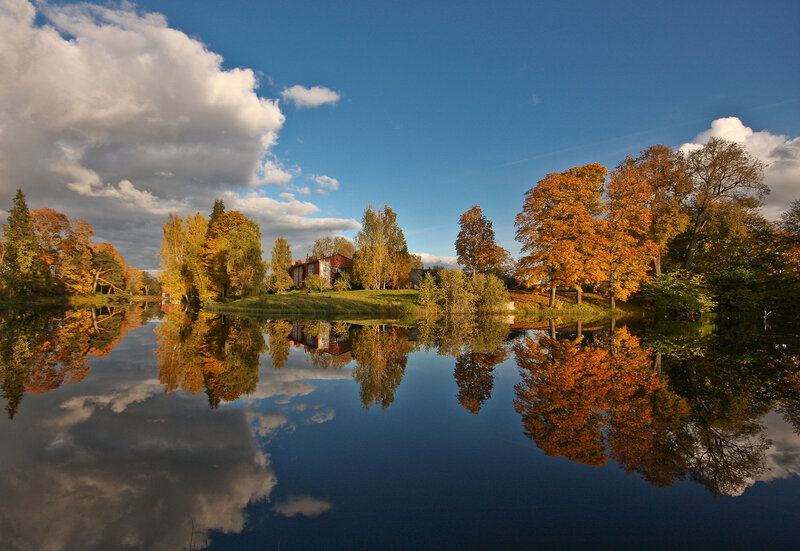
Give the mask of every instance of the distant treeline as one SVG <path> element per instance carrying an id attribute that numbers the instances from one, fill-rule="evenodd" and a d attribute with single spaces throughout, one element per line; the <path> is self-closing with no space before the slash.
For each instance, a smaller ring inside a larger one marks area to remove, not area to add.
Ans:
<path id="1" fill-rule="evenodd" d="M 138 295 L 160 295 L 160 287 L 157 280 L 145 272 L 126 264 L 121 255 L 109 243 L 93 244 L 94 230 L 87 221 L 79 219 L 70 219 L 65 215 L 48 208 L 29 211 L 24 193 L 18 189 L 0 238 L 0 296 L 8 298 L 29 295 L 88 295 L 94 293 Z"/>
<path id="2" fill-rule="evenodd" d="M 269 264 L 262 256 L 260 226 L 237 211 L 226 211 L 223 200 L 217 200 L 209 217 L 196 213 L 184 219 L 173 213 L 164 225 L 161 247 L 159 279 L 164 289 L 174 301 L 213 301 L 237 296 L 244 297 L 267 291 L 281 292 L 294 286 L 289 271 L 293 261 L 290 245 L 284 237 L 278 237 L 274 243 Z M 420 258 L 409 253 L 403 232 L 398 223 L 396 214 L 388 205 L 378 210 L 368 205 L 362 219 L 362 230 L 356 235 L 354 244 L 340 236 L 319 238 L 313 244 L 312 253 L 319 258 L 339 253 L 353 260 L 352 270 L 338 275 L 335 285 L 339 291 L 356 286 L 372 289 L 403 288 L 408 285 L 410 269 L 423 267 Z M 331 284 L 320 277 L 308 276 L 305 287 L 323 290 Z"/>

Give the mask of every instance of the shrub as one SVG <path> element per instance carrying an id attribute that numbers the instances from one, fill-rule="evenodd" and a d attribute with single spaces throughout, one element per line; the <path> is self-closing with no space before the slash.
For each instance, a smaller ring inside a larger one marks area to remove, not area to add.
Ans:
<path id="1" fill-rule="evenodd" d="M 309 291 L 314 290 L 321 292 L 331 287 L 327 280 L 323 278 L 316 274 L 311 274 L 305 277 L 304 283 L 306 287 Z"/>
<path id="2" fill-rule="evenodd" d="M 430 273 L 426 273 L 421 283 L 420 284 L 417 302 L 422 308 L 428 312 L 433 312 L 439 309 L 440 290 L 437 285 L 435 277 Z"/>
<path id="3" fill-rule="evenodd" d="M 507 304 L 511 301 L 510 296 L 506 287 L 502 280 L 493 274 L 487 274 L 477 273 L 472 276 L 471 284 L 473 293 L 477 298 L 475 308 L 479 313 L 502 312 L 506 310 Z"/>
<path id="4" fill-rule="evenodd" d="M 287 289 L 290 289 L 293 285 L 293 281 L 291 276 L 287 273 L 283 271 L 279 271 L 272 274 L 269 279 L 269 285 L 275 292 L 279 293 Z"/>
<path id="5" fill-rule="evenodd" d="M 644 285 L 641 292 L 642 299 L 655 310 L 672 315 L 687 315 L 693 317 L 697 314 L 709 312 L 714 308 L 715 302 L 701 275 L 692 275 L 683 270 L 677 270 L 671 273 L 655 276 L 652 282 Z"/>
<path id="6" fill-rule="evenodd" d="M 344 291 L 352 289 L 352 279 L 351 275 L 349 271 L 343 271 L 345 272 L 340 272 L 334 283 L 334 288 L 338 291 Z"/>
<path id="7" fill-rule="evenodd" d="M 438 272 L 438 284 L 441 295 L 439 302 L 442 308 L 445 313 L 470 313 L 474 312 L 476 303 L 478 298 L 473 291 L 471 283 L 466 275 L 461 270 L 454 269 L 450 270 L 443 270 Z"/>

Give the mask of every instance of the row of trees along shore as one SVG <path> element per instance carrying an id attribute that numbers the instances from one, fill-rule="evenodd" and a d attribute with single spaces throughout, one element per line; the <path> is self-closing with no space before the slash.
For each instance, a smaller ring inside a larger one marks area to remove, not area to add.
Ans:
<path id="1" fill-rule="evenodd" d="M 660 144 L 644 149 L 638 157 L 627 157 L 609 175 L 606 168 L 595 162 L 548 175 L 525 193 L 523 208 L 514 221 L 522 256 L 515 262 L 494 241 L 492 226 L 477 205 L 462 215 L 461 228 L 455 246 L 460 264 L 472 272 L 496 273 L 521 286 L 550 292 L 549 307 L 555 307 L 557 288 L 574 289 L 580 306 L 584 286 L 607 295 L 614 309 L 616 300 L 625 300 L 638 291 L 647 302 L 660 309 L 703 311 L 715 306 L 731 310 L 782 309 L 800 297 L 800 200 L 793 201 L 778 223 L 772 223 L 759 214 L 760 201 L 769 191 L 763 176 L 765 166 L 735 143 L 715 138 L 687 154 Z"/>
<path id="2" fill-rule="evenodd" d="M 462 215 L 455 247 L 459 262 L 470 278 L 463 278 L 443 270 L 425 280 L 421 301 L 427 311 L 481 310 L 481 297 L 490 293 L 500 303 L 508 296 L 498 292 L 497 277 L 508 287 L 526 287 L 550 292 L 549 307 L 556 307 L 557 289 L 574 289 L 580 306 L 584 288 L 606 295 L 614 305 L 637 292 L 655 307 L 704 311 L 715 305 L 729 310 L 780 309 L 800 296 L 800 200 L 794 201 L 776 224 L 759 215 L 760 200 L 769 191 L 763 180 L 764 165 L 735 143 L 715 138 L 686 154 L 663 145 L 650 146 L 635 157 L 627 157 L 611 172 L 596 162 L 547 175 L 525 193 L 522 209 L 514 221 L 522 256 L 516 260 L 496 243 L 492 224 L 477 205 Z M 262 257 L 260 225 L 237 211 L 226 211 L 223 201 L 217 199 L 208 218 L 199 212 L 184 219 L 172 213 L 163 227 L 158 281 L 128 265 L 109 243 L 93 244 L 94 231 L 86 221 L 73 219 L 48 208 L 29 211 L 23 193 L 18 190 L 0 241 L 0 293 L 6 297 L 34 294 L 87 294 L 95 292 L 139 294 L 157 294 L 161 284 L 170 297 L 188 302 L 222 300 L 234 296 L 246 297 L 269 289 L 279 292 L 292 287 L 290 244 L 282 236 L 275 240 L 269 263 Z M 420 257 L 410 254 L 395 212 L 389 207 L 366 207 L 354 243 L 343 237 L 322 237 L 314 242 L 311 252 L 317 258 L 339 253 L 354 259 L 352 273 L 341 280 L 338 288 L 396 289 L 408 287 L 410 269 L 423 267 Z"/>
<path id="3" fill-rule="evenodd" d="M 279 237 L 274 242 L 269 263 L 262 258 L 260 229 L 258 224 L 237 211 L 226 211 L 223 200 L 216 200 L 209 219 L 199 213 L 184 219 L 172 213 L 164 226 L 161 246 L 159 279 L 165 290 L 172 297 L 187 301 L 212 301 L 236 296 L 245 297 L 262 292 L 267 288 L 280 292 L 293 287 L 293 282 L 289 273 L 293 259 L 290 245 L 285 238 Z M 342 236 L 318 238 L 312 245 L 312 255 L 320 259 L 337 253 L 353 259 L 352 276 L 344 277 L 348 281 L 369 289 L 394 289 L 407 287 L 409 280 L 409 273 L 412 268 L 422 268 L 421 258 L 409 253 L 403 231 L 397 222 L 397 214 L 388 206 L 378 209 L 368 205 L 362 219 L 362 228 L 355 237 L 355 244 Z"/>
<path id="4" fill-rule="evenodd" d="M 0 239 L 0 297 L 9 298 L 31 295 L 86 295 L 94 293 L 136 295 L 160 295 L 160 287 L 156 279 L 133 266 L 129 266 L 110 243 L 94 244 L 92 239 L 95 234 L 90 224 L 83 219 L 70 219 L 65 215 L 49 208 L 29 210 L 25 196 L 21 190 L 17 191 Z"/>

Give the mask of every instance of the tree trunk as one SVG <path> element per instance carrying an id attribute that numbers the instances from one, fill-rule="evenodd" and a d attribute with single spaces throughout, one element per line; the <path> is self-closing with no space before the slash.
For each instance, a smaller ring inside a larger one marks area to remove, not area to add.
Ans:
<path id="1" fill-rule="evenodd" d="M 655 275 L 661 275 L 661 253 L 660 248 L 659 250 L 656 254 L 656 255 L 653 259 L 654 269 Z"/>
<path id="2" fill-rule="evenodd" d="M 97 287 L 99 279 L 101 272 L 99 269 L 96 273 L 94 280 L 93 287 L 92 286 L 93 293 L 97 293 Z"/>
<path id="3" fill-rule="evenodd" d="M 582 305 L 582 287 L 580 284 L 576 286 L 576 290 L 577 296 L 576 294 L 577 301 L 577 305 L 580 306 Z"/>
<path id="4" fill-rule="evenodd" d="M 577 322 L 577 337 L 578 339 L 582 339 L 582 323 L 579 319 Z"/>
<path id="5" fill-rule="evenodd" d="M 556 338 L 556 334 L 555 319 L 553 318 L 549 318 L 550 334 L 551 338 L 555 340 Z"/>
<path id="6" fill-rule="evenodd" d="M 556 304 L 556 287 L 554 284 L 550 289 L 550 296 L 549 307 L 551 308 L 555 308 Z"/>
<path id="7" fill-rule="evenodd" d="M 614 298 L 613 292 L 610 297 L 611 312 L 612 311 L 613 313 L 616 309 L 615 296 Z"/>
<path id="8" fill-rule="evenodd" d="M 661 352 L 657 352 L 654 361 L 654 369 L 656 372 L 660 374 L 662 369 L 662 354 Z"/>

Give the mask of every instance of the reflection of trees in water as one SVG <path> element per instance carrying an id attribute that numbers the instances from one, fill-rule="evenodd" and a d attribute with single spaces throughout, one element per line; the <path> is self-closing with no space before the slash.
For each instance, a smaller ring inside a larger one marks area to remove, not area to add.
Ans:
<path id="1" fill-rule="evenodd" d="M 9 419 L 14 417 L 25 392 L 42 394 L 59 387 L 63 384 L 81 381 L 90 370 L 87 355 L 105 356 L 114 348 L 128 331 L 138 326 L 153 313 L 146 303 L 129 306 L 110 306 L 71 310 L 44 310 L 8 311 L 0 315 L 0 384 Z"/>
<path id="2" fill-rule="evenodd" d="M 769 445 L 759 421 L 768 411 L 778 408 L 789 421 L 798 404 L 797 363 L 789 351 L 796 350 L 796 343 L 776 344 L 774 336 L 755 333 L 745 326 L 712 333 L 707 326 L 682 324 L 676 332 L 658 328 L 642 332 L 645 346 L 625 328 L 596 333 L 594 339 L 556 339 L 549 337 L 527 338 L 514 348 L 523 379 L 516 387 L 515 409 L 521 414 L 525 433 L 546 453 L 597 466 L 604 464 L 609 456 L 630 472 L 636 472 L 655 486 L 667 486 L 688 476 L 706 486 L 714 495 L 741 493 L 765 468 L 765 452 Z"/>
<path id="3" fill-rule="evenodd" d="M 408 354 L 416 348 L 416 343 L 409 341 L 409 328 L 381 325 L 363 326 L 351 329 L 351 352 L 356 364 L 353 373 L 353 378 L 360 386 L 360 397 L 365 410 L 374 405 L 386 409 L 394 400 L 395 394 L 405 373 Z"/>
<path id="4" fill-rule="evenodd" d="M 259 356 L 266 348 L 260 322 L 250 318 L 234 316 L 214 315 L 204 313 L 194 314 L 173 310 L 155 330 L 158 344 L 157 357 L 159 368 L 159 379 L 167 392 L 179 389 L 192 393 L 205 389 L 211 407 L 216 407 L 220 401 L 232 401 L 255 390 L 258 380 Z"/>
<path id="5" fill-rule="evenodd" d="M 292 330 L 292 323 L 288 321 L 278 320 L 272 320 L 267 323 L 266 329 L 269 339 L 269 355 L 273 368 L 278 369 L 282 368 L 288 359 L 290 350 L 290 345 L 289 336 Z"/>

